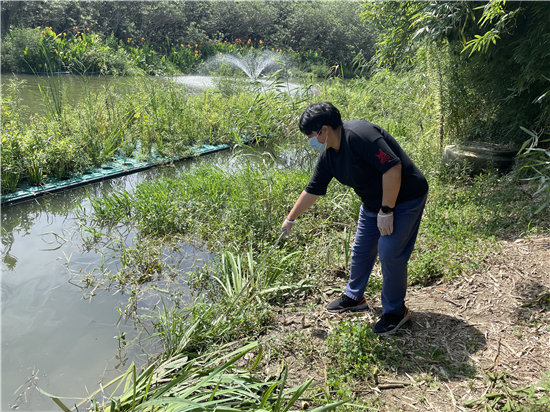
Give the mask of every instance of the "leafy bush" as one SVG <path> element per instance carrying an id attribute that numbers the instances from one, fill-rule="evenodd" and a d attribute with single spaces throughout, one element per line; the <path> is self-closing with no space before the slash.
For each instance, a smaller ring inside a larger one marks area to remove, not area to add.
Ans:
<path id="1" fill-rule="evenodd" d="M 374 333 L 371 326 L 362 322 L 348 319 L 338 323 L 327 339 L 328 355 L 332 361 L 327 369 L 329 385 L 336 387 L 340 390 L 353 381 L 377 380 L 377 370 L 388 357 L 390 345 L 387 340 L 381 340 Z"/>
<path id="2" fill-rule="evenodd" d="M 548 38 L 550 7 L 547 2 L 531 2 L 525 3 L 497 1 L 483 3 L 467 2 L 367 2 L 363 5 L 363 20 L 378 21 L 382 29 L 378 57 L 381 63 L 408 69 L 416 64 L 416 52 L 428 43 L 435 46 L 439 52 L 434 55 L 434 62 L 440 62 L 439 73 L 444 80 L 441 84 L 442 97 L 441 116 L 445 119 L 444 129 L 450 138 L 460 141 L 473 141 L 478 140 L 511 145 L 519 147 L 524 139 L 519 126 L 527 124 L 541 131 L 548 126 L 547 91 L 547 74 L 550 61 L 547 52 L 549 42 Z"/>
<path id="3" fill-rule="evenodd" d="M 42 52 L 41 45 L 42 35 L 40 29 L 22 28 L 24 29 L 13 29 L 3 38 L 1 50 L 1 68 L 2 72 L 7 73 L 11 72 L 15 73 L 31 71 L 41 63 L 35 60 L 35 56 L 39 56 Z"/>

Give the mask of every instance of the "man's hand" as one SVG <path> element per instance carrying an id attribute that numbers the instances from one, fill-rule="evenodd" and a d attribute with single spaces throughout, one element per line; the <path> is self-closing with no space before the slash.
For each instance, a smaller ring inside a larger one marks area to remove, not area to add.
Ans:
<path id="1" fill-rule="evenodd" d="M 381 234 L 381 235 L 385 236 L 386 235 L 391 235 L 393 232 L 393 213 L 387 214 L 381 214 L 380 211 L 377 217 L 377 225 Z"/>
<path id="2" fill-rule="evenodd" d="M 284 232 L 286 231 L 285 237 L 288 237 L 290 234 L 293 228 L 296 223 L 296 221 L 291 221 L 285 218 L 285 220 L 282 225 L 281 227 L 281 231 Z"/>

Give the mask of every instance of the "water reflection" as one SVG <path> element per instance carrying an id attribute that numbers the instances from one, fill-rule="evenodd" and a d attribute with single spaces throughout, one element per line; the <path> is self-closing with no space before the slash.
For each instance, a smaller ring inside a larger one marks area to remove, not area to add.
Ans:
<path id="1" fill-rule="evenodd" d="M 124 343 L 139 337 L 142 330 L 136 328 L 131 320 L 125 320 L 116 308 L 126 308 L 129 302 L 129 294 L 112 291 L 81 289 L 80 276 L 100 266 L 115 273 L 119 268 L 120 250 L 115 247 L 101 251 L 95 247 L 88 247 L 80 233 L 75 211 L 77 204 L 89 209 L 88 196 L 100 197 L 114 190 L 131 189 L 142 181 L 153 181 L 162 176 L 173 176 L 205 160 L 213 163 L 223 164 L 229 153 L 215 155 L 183 162 L 173 167 L 163 167 L 63 192 L 24 203 L 3 207 L 1 211 L 2 267 L 1 305 L 2 312 L 1 389 L 2 410 L 7 410 L 7 405 L 17 405 L 19 410 L 41 411 L 57 409 L 50 399 L 39 394 L 33 385 L 37 385 L 47 392 L 61 396 L 86 396 L 86 387 L 90 392 L 99 388 L 98 381 L 108 382 L 126 369 L 132 361 L 143 365 L 148 355 L 159 351 L 153 341 L 129 348 Z M 148 310 L 160 305 L 164 290 L 179 292 L 183 304 L 191 302 L 185 278 L 175 277 L 171 280 L 155 281 L 155 289 L 146 290 L 140 297 L 139 311 Z M 183 243 L 176 248 L 160 250 L 175 274 L 187 272 L 196 261 L 208 261 L 212 256 Z M 133 246 L 135 233 L 130 229 L 120 230 L 120 242 L 129 247 Z M 26 389 L 25 381 L 34 384 L 19 398 Z M 120 341 L 119 336 L 125 336 L 124 342 Z"/>
<path id="2" fill-rule="evenodd" d="M 91 93 L 96 94 L 104 91 L 111 86 L 120 94 L 124 94 L 131 90 L 136 79 L 128 77 L 104 76 L 87 76 L 67 75 L 41 76 L 25 74 L 2 74 L 1 78 L 2 92 L 9 94 L 11 84 L 18 84 L 17 88 L 18 96 L 20 103 L 18 107 L 23 118 L 28 118 L 32 115 L 45 115 L 45 108 L 40 91 L 40 87 L 47 89 L 53 85 L 61 90 L 63 94 L 63 103 L 71 106 L 75 106 L 84 101 L 85 96 Z"/>

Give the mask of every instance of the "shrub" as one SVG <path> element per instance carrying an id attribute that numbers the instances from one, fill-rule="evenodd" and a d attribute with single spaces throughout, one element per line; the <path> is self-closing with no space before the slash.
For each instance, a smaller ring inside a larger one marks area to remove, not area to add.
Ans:
<path id="1" fill-rule="evenodd" d="M 380 340 L 374 333 L 370 325 L 366 324 L 361 320 L 355 321 L 348 319 L 338 323 L 327 339 L 328 354 L 331 359 L 331 363 L 327 370 L 329 385 L 339 388 L 354 380 L 376 379 L 377 369 L 387 357 L 389 346 L 388 341 Z"/>
<path id="2" fill-rule="evenodd" d="M 23 28 L 21 29 L 17 28 L 9 31 L 2 41 L 1 54 L 1 68 L 2 72 L 7 73 L 13 72 L 14 73 L 30 71 L 39 64 L 34 56 L 38 56 L 41 52 L 41 46 L 40 44 L 42 36 L 40 29 Z"/>

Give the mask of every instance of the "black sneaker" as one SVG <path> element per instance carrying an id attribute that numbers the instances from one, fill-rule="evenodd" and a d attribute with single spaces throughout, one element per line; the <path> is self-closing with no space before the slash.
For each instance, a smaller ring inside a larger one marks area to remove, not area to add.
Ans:
<path id="1" fill-rule="evenodd" d="M 405 311 L 403 315 L 384 314 L 379 321 L 375 324 L 374 329 L 374 333 L 378 335 L 384 335 L 391 334 L 395 332 L 404 324 L 410 319 L 410 314 L 409 310 L 405 306 Z"/>
<path id="2" fill-rule="evenodd" d="M 366 302 L 366 298 L 364 297 L 359 301 L 353 299 L 348 297 L 344 292 L 339 298 L 330 303 L 327 307 L 327 311 L 333 313 L 338 313 L 347 311 L 351 311 L 353 312 L 365 310 L 368 306 Z"/>

